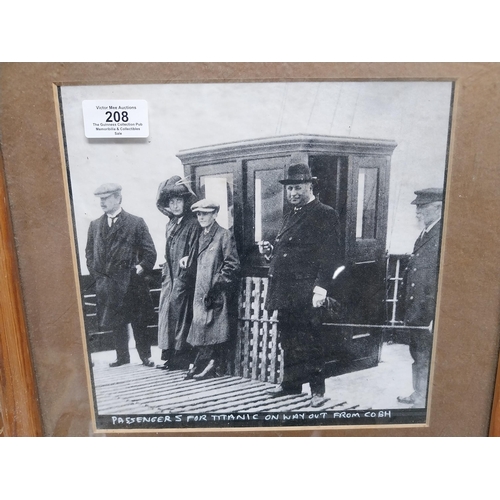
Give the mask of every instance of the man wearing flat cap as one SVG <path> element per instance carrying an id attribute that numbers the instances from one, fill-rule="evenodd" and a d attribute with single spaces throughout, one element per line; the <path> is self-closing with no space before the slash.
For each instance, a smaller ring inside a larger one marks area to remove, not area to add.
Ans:
<path id="1" fill-rule="evenodd" d="M 117 359 L 109 366 L 116 367 L 130 363 L 128 324 L 132 326 L 138 354 L 143 364 L 149 367 L 154 366 L 154 362 L 150 360 L 151 354 L 151 342 L 147 329 L 148 322 L 154 317 L 154 310 L 145 276 L 153 269 L 156 259 L 156 250 L 147 226 L 143 219 L 124 211 L 121 207 L 122 198 L 120 185 L 113 183 L 100 185 L 93 194 L 100 198 L 100 205 L 104 213 L 100 218 L 91 222 L 89 230 L 86 251 L 87 268 L 95 281 L 97 304 L 97 316 L 100 329 L 113 331 Z"/>
<path id="2" fill-rule="evenodd" d="M 416 215 L 423 229 L 414 246 L 403 280 L 403 287 L 405 295 L 405 326 L 427 327 L 413 330 L 410 334 L 410 351 L 413 361 L 412 369 L 413 393 L 405 397 L 397 397 L 400 403 L 412 405 L 415 409 L 425 407 L 427 394 L 431 354 L 433 339 L 433 326 L 435 311 L 438 277 L 439 251 L 440 243 L 443 188 L 429 188 L 415 191 L 416 197 L 412 202 L 416 207 Z"/>
<path id="3" fill-rule="evenodd" d="M 270 263 L 269 278 L 265 307 L 268 311 L 278 310 L 280 340 L 284 353 L 284 371 L 281 385 L 269 395 L 276 397 L 302 393 L 302 383 L 309 383 L 312 395 L 311 406 L 318 407 L 325 403 L 324 351 L 321 335 L 321 321 L 320 308 L 324 303 L 335 270 L 341 263 L 341 249 L 338 237 L 338 216 L 334 209 L 321 203 L 313 194 L 313 183 L 317 180 L 312 176 L 308 164 L 298 162 L 289 165 L 286 179 L 279 182 L 285 186 L 287 199 L 290 204 L 290 210 L 285 213 L 281 227 L 273 244 L 267 241 L 260 242 L 259 249 Z"/>

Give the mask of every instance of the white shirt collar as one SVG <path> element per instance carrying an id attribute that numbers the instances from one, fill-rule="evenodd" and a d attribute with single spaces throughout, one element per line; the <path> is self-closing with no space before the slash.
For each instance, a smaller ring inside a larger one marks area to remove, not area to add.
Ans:
<path id="1" fill-rule="evenodd" d="M 121 213 L 122 209 L 120 206 L 119 209 L 113 213 L 107 214 L 108 218 L 113 218 L 117 216 L 117 215 Z"/>
<path id="2" fill-rule="evenodd" d="M 203 233 L 206 234 L 208 234 L 213 226 L 214 226 L 215 221 L 213 221 L 211 225 L 203 229 Z"/>
<path id="3" fill-rule="evenodd" d="M 311 202 L 315 200 L 315 195 L 312 196 L 312 197 L 306 204 L 299 207 L 295 207 L 294 205 L 294 210 L 297 211 L 302 210 L 300 209 L 306 206 L 311 203 Z"/>
<path id="4" fill-rule="evenodd" d="M 427 227 L 424 230 L 425 233 L 428 233 L 441 219 L 441 217 L 439 217 L 439 218 Z"/>

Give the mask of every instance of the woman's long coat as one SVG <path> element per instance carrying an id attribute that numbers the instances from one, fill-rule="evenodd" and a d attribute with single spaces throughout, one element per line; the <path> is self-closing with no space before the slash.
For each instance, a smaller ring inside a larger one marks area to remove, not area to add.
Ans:
<path id="1" fill-rule="evenodd" d="M 198 237 L 201 229 L 196 219 L 190 214 L 186 214 L 178 224 L 178 218 L 172 218 L 166 227 L 166 241 L 165 262 L 162 272 L 162 283 L 159 306 L 158 333 L 158 347 L 164 350 L 168 349 L 182 351 L 186 346 L 186 339 L 192 322 L 192 309 L 196 269 L 195 265 Z M 189 256 L 187 269 L 180 268 L 179 262 L 185 256 Z"/>
<path id="2" fill-rule="evenodd" d="M 204 346 L 222 343 L 230 339 L 232 333 L 236 323 L 237 305 L 234 300 L 237 296 L 238 282 L 240 263 L 234 238 L 232 232 L 221 227 L 215 221 L 207 234 L 201 233 L 198 244 L 196 281 L 193 308 L 193 319 L 187 341 L 193 346 Z"/>

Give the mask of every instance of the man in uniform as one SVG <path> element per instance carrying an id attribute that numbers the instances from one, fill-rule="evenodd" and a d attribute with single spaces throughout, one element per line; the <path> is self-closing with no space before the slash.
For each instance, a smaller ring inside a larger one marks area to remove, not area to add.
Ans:
<path id="1" fill-rule="evenodd" d="M 93 193 L 100 198 L 100 203 L 104 215 L 90 224 L 86 249 L 87 266 L 91 275 L 95 279 L 98 324 L 101 330 L 113 330 L 117 359 L 109 366 L 116 367 L 130 363 L 128 324 L 132 325 L 137 350 L 143 364 L 149 367 L 155 366 L 151 358 L 151 341 L 147 329 L 148 322 L 154 317 L 154 310 L 145 276 L 153 269 L 156 259 L 156 251 L 147 226 L 143 219 L 125 212 L 121 207 L 122 198 L 120 185 L 114 183 L 102 184 Z"/>
<path id="2" fill-rule="evenodd" d="M 285 186 L 287 199 L 292 208 L 284 215 L 282 226 L 272 246 L 268 241 L 259 242 L 259 250 L 270 261 L 269 282 L 265 306 L 268 311 L 278 310 L 281 343 L 284 353 L 284 371 L 281 385 L 269 394 L 275 397 L 301 393 L 303 383 L 309 382 L 312 396 L 311 406 L 318 407 L 325 403 L 324 351 L 321 335 L 321 317 L 319 308 L 323 305 L 335 270 L 340 264 L 341 252 L 337 235 L 338 225 L 338 216 L 334 209 L 321 203 L 313 193 L 313 184 L 317 179 L 312 177 L 308 164 L 298 162 L 289 165 L 287 178 L 279 182 Z"/>
<path id="3" fill-rule="evenodd" d="M 416 217 L 424 228 L 414 245 L 414 249 L 409 261 L 403 280 L 405 293 L 405 326 L 427 327 L 410 332 L 410 352 L 413 359 L 412 376 L 414 392 L 410 396 L 397 398 L 400 403 L 409 404 L 416 408 L 421 408 L 425 407 L 428 384 L 431 353 L 433 338 L 433 326 L 435 310 L 438 276 L 438 264 L 441 229 L 442 202 L 443 192 L 442 188 L 430 188 L 416 191 L 416 198 L 412 203 L 416 206 Z"/>

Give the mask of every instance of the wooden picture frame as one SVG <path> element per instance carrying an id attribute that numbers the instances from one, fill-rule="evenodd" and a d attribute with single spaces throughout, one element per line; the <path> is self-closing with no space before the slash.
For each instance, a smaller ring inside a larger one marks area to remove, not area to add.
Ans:
<path id="1" fill-rule="evenodd" d="M 71 227 L 63 173 L 64 151 L 59 140 L 57 85 L 226 81 L 239 82 L 250 81 L 443 80 L 455 82 L 454 117 L 451 131 L 447 206 L 439 299 L 439 336 L 436 344 L 433 388 L 428 425 L 415 427 L 315 428 L 313 433 L 322 435 L 379 436 L 498 435 L 500 427 L 499 393 L 494 394 L 495 378 L 498 362 L 498 312 L 500 289 L 494 278 L 500 255 L 496 217 L 500 203 L 496 188 L 500 175 L 497 166 L 500 99 L 496 90 L 500 79 L 500 64 L 482 64 L 384 64 L 221 64 L 125 64 L 57 63 L 15 64 L 1 65 L 0 123 L 1 143 L 9 205 L 2 208 L 2 265 L 6 270 L 5 284 L 0 295 L 3 327 L 0 336 L 2 376 L 1 405 L 5 435 L 87 436 L 93 434 L 89 394 L 83 353 L 78 295 L 71 263 L 74 250 L 70 235 Z M 175 434 L 310 435 L 313 429 L 301 428 L 174 430 Z"/>

